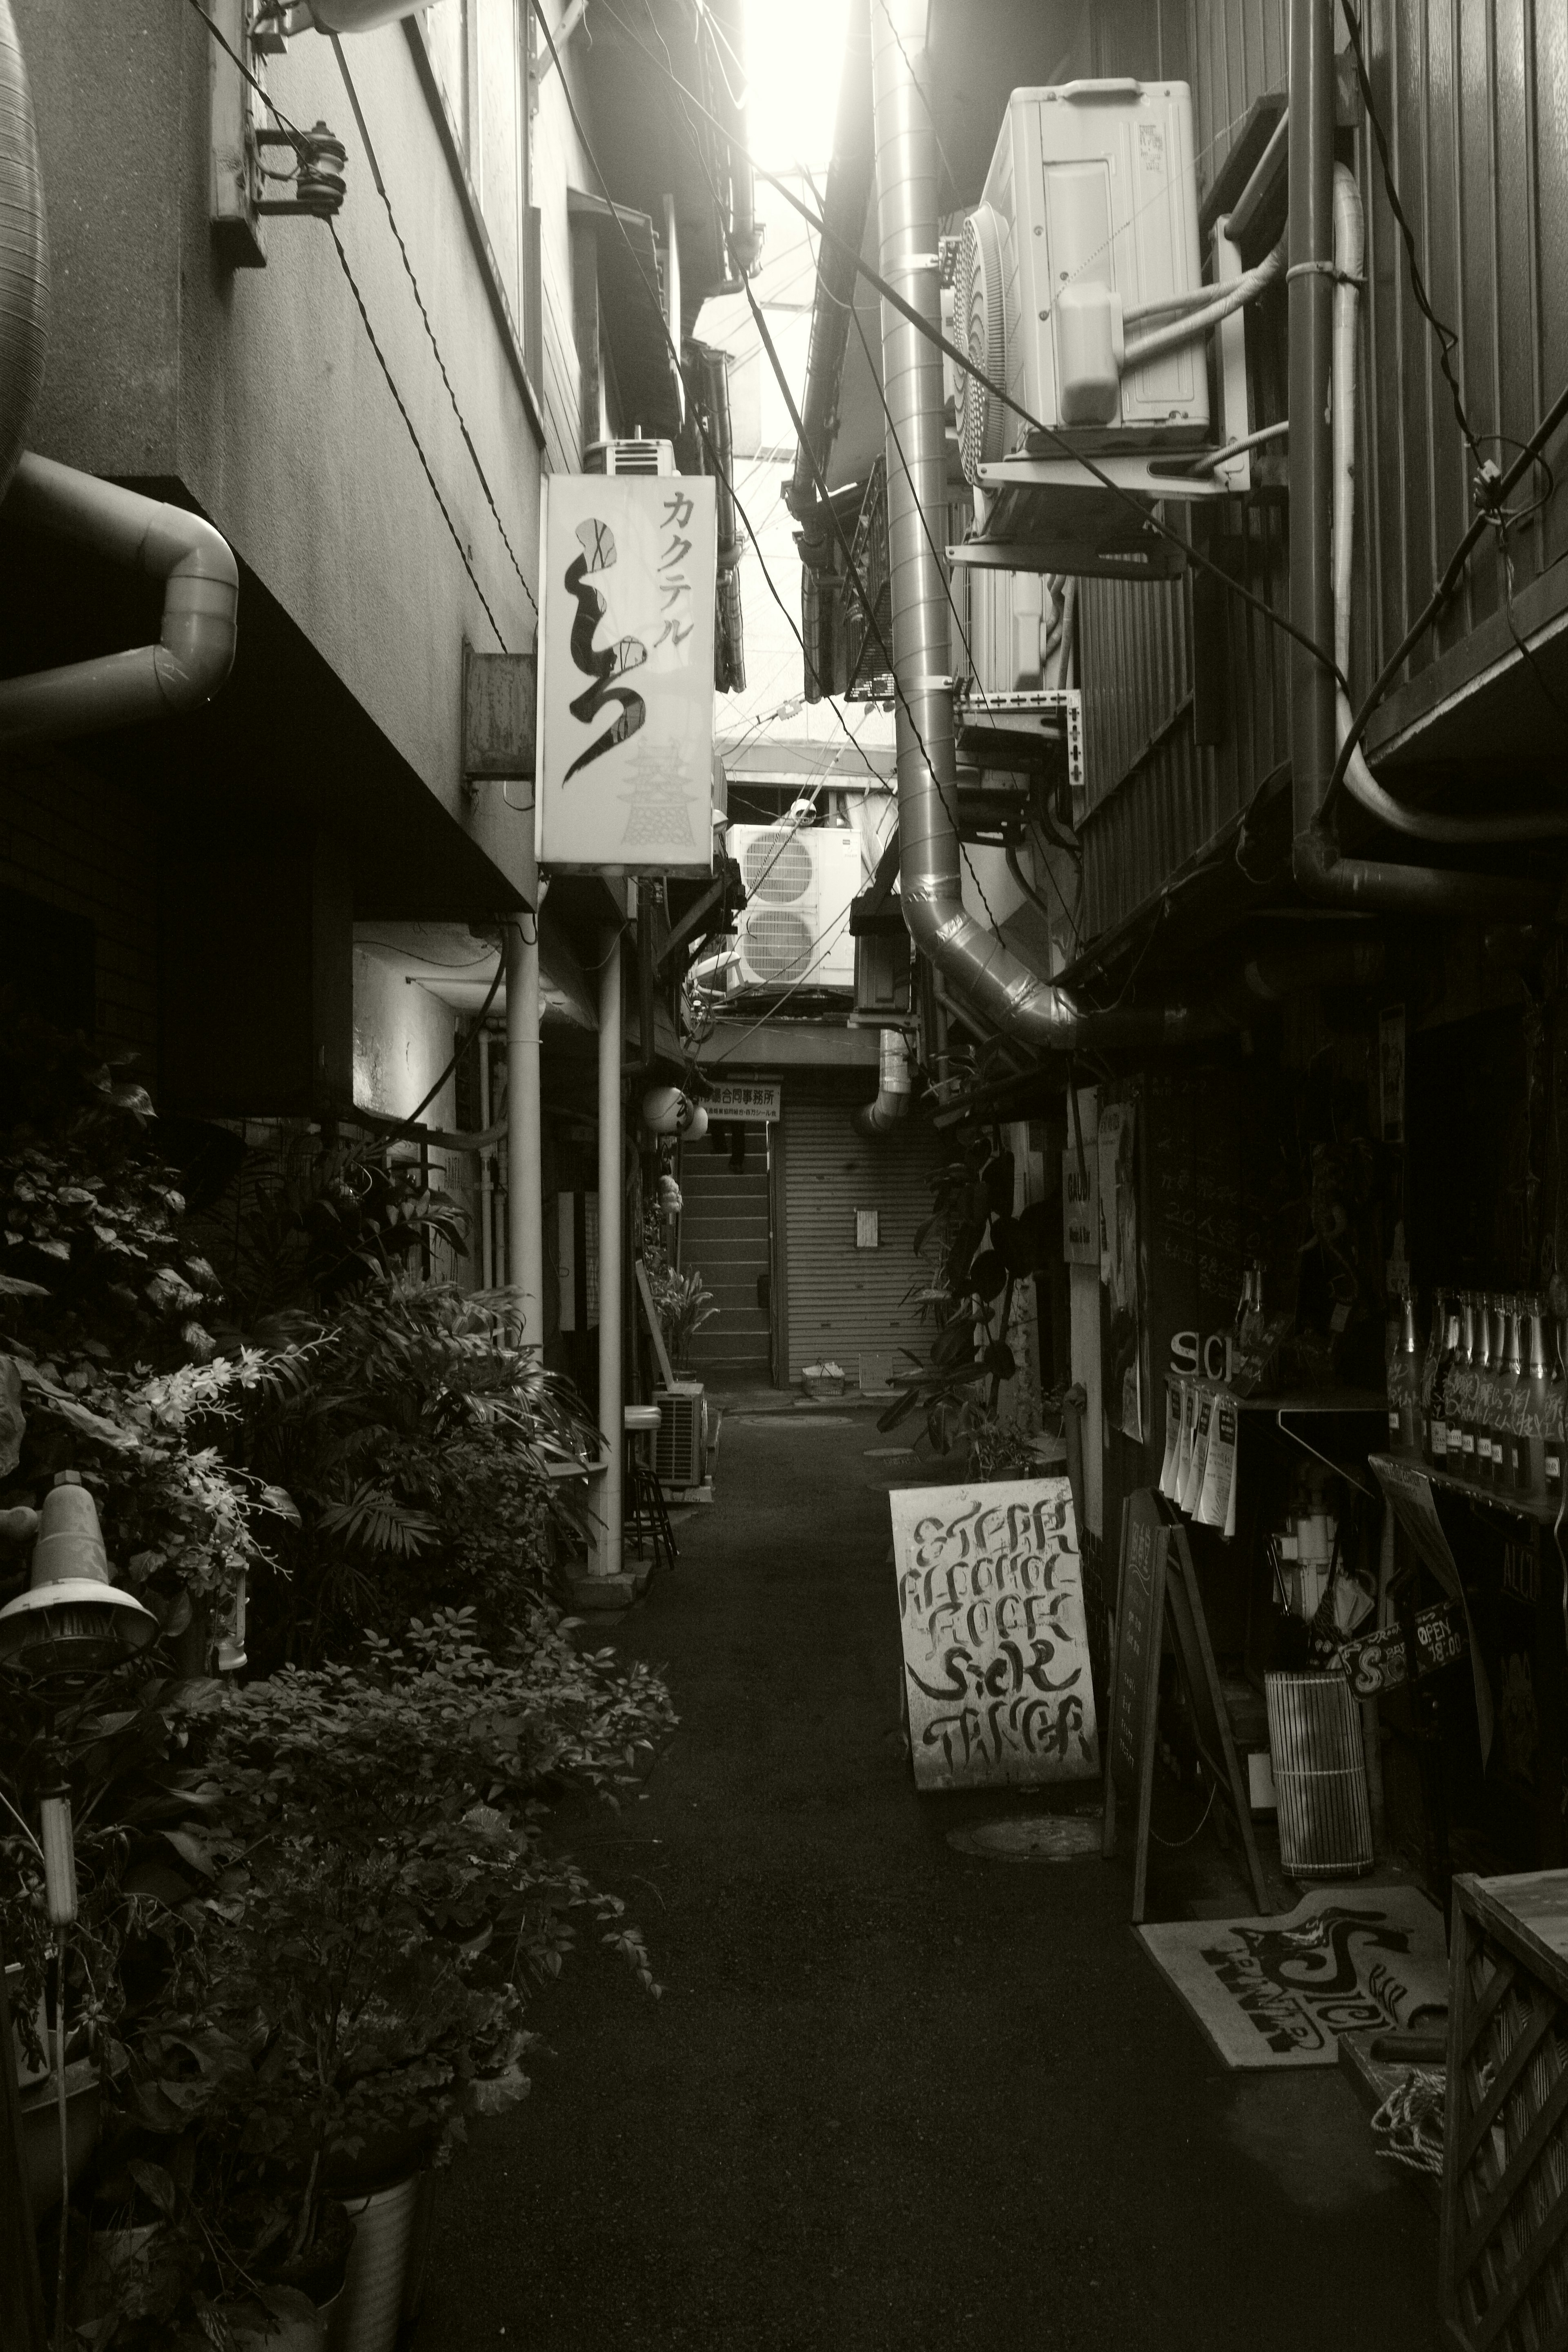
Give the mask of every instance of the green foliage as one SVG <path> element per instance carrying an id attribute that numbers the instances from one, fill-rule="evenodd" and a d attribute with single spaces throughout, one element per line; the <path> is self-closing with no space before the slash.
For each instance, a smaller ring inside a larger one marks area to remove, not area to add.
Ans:
<path id="1" fill-rule="evenodd" d="M 435 1607 L 473 1605 L 486 1633 L 500 1634 L 542 1592 L 549 1527 L 572 1521 L 550 1470 L 596 1451 L 596 1433 L 574 1390 L 514 1345 L 515 1303 L 508 1293 L 463 1294 L 454 1286 L 382 1273 L 339 1298 L 331 1318 L 289 1357 L 290 1380 L 275 1381 L 246 1421 L 245 1459 L 265 1489 L 285 1489 L 298 1506 L 299 1521 L 278 1531 L 275 1571 L 262 1575 L 255 1656 L 310 1664 L 355 1642 L 365 1627 L 384 1633 Z"/>
<path id="2" fill-rule="evenodd" d="M 1053 1237 L 1043 1203 L 1013 1217 L 1014 1170 L 1012 1156 L 981 1135 L 963 1154 L 932 1177 L 933 1209 L 914 1237 L 915 1253 L 931 1261 L 906 1296 L 936 1328 L 925 1360 L 906 1349 L 912 1367 L 900 1395 L 879 1417 L 879 1427 L 889 1432 L 919 1412 L 924 1415 L 919 1442 L 941 1456 L 963 1448 L 972 1475 L 1003 1475 L 1029 1463 L 1020 1435 L 1007 1433 L 997 1418 L 1001 1384 L 1016 1377 L 1016 1364 L 1006 1339 L 1016 1283 L 1046 1264 Z"/>
<path id="3" fill-rule="evenodd" d="M 662 1265 L 650 1271 L 650 1287 L 673 1368 L 679 1370 L 687 1367 L 691 1339 L 721 1311 L 697 1269 L 678 1270 Z"/>

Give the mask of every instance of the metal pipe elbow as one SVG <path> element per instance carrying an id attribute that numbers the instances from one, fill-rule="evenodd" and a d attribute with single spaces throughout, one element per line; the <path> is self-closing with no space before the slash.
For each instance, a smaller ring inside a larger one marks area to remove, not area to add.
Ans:
<path id="1" fill-rule="evenodd" d="M 873 1137 L 888 1133 L 910 1114 L 911 1087 L 907 1045 L 901 1031 L 885 1028 L 880 1032 L 879 1091 L 872 1101 L 860 1107 L 852 1117 L 855 1129 L 863 1136 Z"/>

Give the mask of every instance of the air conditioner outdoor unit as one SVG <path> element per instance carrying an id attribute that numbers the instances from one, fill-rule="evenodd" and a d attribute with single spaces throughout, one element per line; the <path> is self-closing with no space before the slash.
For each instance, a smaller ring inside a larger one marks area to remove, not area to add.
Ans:
<path id="1" fill-rule="evenodd" d="M 736 946 L 743 987 L 854 990 L 856 944 L 849 929 L 848 908 L 862 882 L 860 835 L 847 827 L 796 827 L 735 824 L 728 831 L 728 854 L 740 864 L 748 902 L 738 919 Z"/>
<path id="2" fill-rule="evenodd" d="M 590 445 L 584 453 L 584 471 L 589 474 L 654 477 L 673 476 L 677 473 L 673 446 L 668 440 L 621 438 Z"/>
<path id="3" fill-rule="evenodd" d="M 963 226 L 955 293 L 956 339 L 973 362 L 1042 424 L 1088 453 L 1175 448 L 1205 441 L 1209 423 L 1206 344 L 1201 336 L 1123 373 L 1121 362 L 1130 319 L 1198 292 L 1202 286 L 1191 97 L 1187 85 L 1117 79 L 1014 90 L 980 202 Z M 1040 457 L 1062 453 L 968 375 L 956 387 L 959 442 L 965 476 L 978 483 L 981 467 L 1020 452 Z"/>
<path id="4" fill-rule="evenodd" d="M 655 1388 L 652 1399 L 660 1411 L 660 1425 L 655 1435 L 654 1465 L 660 1486 L 669 1493 L 701 1486 L 705 1477 L 706 1407 L 702 1382 L 681 1381 L 669 1388 Z"/>

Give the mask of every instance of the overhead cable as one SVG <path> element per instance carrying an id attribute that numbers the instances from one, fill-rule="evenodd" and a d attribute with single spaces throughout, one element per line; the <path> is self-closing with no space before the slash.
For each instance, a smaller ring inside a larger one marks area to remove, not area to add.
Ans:
<path id="1" fill-rule="evenodd" d="M 973 362 L 969 354 L 941 333 L 846 240 L 837 235 L 777 176 L 752 161 L 753 173 L 774 190 L 823 238 L 847 257 L 883 300 L 977 384 L 1132 513 L 1144 528 L 1179 550 L 1184 560 L 1217 579 L 1230 594 L 1258 612 L 1266 622 L 1298 643 L 1341 685 L 1346 685 L 1331 658 L 1307 633 L 1239 582 L 1088 456 L 1071 445 L 1058 429 L 1047 425 Z M 714 123 L 718 121 L 637 36 L 609 0 L 599 0 L 605 13 L 643 57 L 673 82 L 685 99 Z"/>

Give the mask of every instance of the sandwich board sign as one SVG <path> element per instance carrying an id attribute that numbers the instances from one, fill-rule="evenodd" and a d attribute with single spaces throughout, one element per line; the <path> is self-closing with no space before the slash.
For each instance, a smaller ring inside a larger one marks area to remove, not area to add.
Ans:
<path id="1" fill-rule="evenodd" d="M 1066 1476 L 1028 1480 L 893 1490 L 889 1496 L 911 1759 L 917 1788 L 931 1790 L 1096 1779 L 1100 1767 L 1075 1512 Z"/>
<path id="2" fill-rule="evenodd" d="M 715 483 L 710 478 L 680 476 L 551 475 L 542 483 L 537 787 L 538 861 L 552 872 L 710 874 L 712 863 L 712 744 L 717 528 Z"/>

